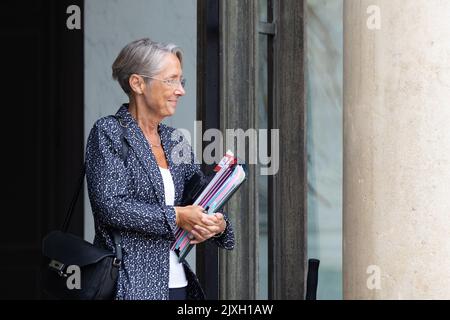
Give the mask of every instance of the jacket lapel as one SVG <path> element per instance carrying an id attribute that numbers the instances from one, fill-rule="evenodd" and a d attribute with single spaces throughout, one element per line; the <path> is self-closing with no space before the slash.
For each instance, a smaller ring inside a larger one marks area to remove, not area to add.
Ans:
<path id="1" fill-rule="evenodd" d="M 184 173 L 177 172 L 182 169 L 179 164 L 174 164 L 172 156 L 173 149 L 177 143 L 173 138 L 172 140 L 172 135 L 173 129 L 161 123 L 159 127 L 159 132 L 161 139 L 161 141 L 166 158 L 168 162 L 169 168 L 172 176 L 175 189 L 175 204 L 176 206 L 181 198 L 182 189 L 180 189 L 184 184 Z"/>
<path id="2" fill-rule="evenodd" d="M 159 169 L 156 160 L 144 135 L 137 123 L 128 111 L 128 104 L 123 104 L 116 114 L 121 120 L 121 124 L 127 128 L 126 133 L 124 137 L 136 154 L 136 155 L 142 166 L 146 172 L 155 191 L 158 202 L 162 205 L 165 204 L 163 183 L 161 175 L 159 174 Z"/>
<path id="3" fill-rule="evenodd" d="M 129 145 L 135 152 L 139 161 L 146 172 L 155 191 L 158 201 L 161 205 L 165 205 L 164 186 L 160 170 L 150 146 L 144 134 L 137 123 L 128 110 L 128 104 L 123 104 L 116 114 L 121 120 L 121 125 L 127 127 L 125 138 L 129 144 Z M 161 123 L 158 128 L 161 139 L 162 146 L 171 171 L 174 182 L 175 190 L 175 205 L 181 196 L 180 184 L 177 179 L 184 178 L 179 174 L 176 173 L 180 166 L 174 164 L 170 155 L 174 144 L 171 140 L 170 128 Z"/>

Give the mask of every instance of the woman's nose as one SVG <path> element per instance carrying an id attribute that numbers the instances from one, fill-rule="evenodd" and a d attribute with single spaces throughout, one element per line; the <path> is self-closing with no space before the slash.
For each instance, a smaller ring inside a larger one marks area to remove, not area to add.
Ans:
<path id="1" fill-rule="evenodd" d="M 180 96 L 184 96 L 185 94 L 186 93 L 184 88 L 180 85 L 176 88 L 175 93 L 176 94 Z"/>

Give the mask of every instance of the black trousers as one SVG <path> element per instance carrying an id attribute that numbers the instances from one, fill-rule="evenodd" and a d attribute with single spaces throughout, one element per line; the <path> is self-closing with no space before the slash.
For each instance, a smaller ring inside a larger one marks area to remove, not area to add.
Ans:
<path id="1" fill-rule="evenodd" d="M 169 288 L 169 300 L 186 300 L 187 298 L 187 287 L 184 287 L 180 288 Z"/>

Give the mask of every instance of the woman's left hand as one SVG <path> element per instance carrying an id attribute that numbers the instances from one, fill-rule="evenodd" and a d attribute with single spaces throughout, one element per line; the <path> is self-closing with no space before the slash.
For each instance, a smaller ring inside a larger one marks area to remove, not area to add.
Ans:
<path id="1" fill-rule="evenodd" d="M 195 238 L 190 241 L 191 244 L 197 244 L 205 241 L 214 236 L 223 232 L 226 227 L 226 223 L 223 217 L 223 213 L 215 213 L 214 215 L 206 216 L 202 218 L 202 223 L 204 223 L 204 226 L 195 225 L 193 230 L 189 233 Z"/>

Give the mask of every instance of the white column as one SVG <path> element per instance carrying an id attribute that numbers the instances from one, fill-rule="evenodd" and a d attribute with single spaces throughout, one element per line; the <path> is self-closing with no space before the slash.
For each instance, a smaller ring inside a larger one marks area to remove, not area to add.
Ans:
<path id="1" fill-rule="evenodd" d="M 450 299 L 450 1 L 434 0 L 346 0 L 344 6 L 344 164 L 343 247 L 344 299 Z M 377 9 L 380 14 L 378 22 Z"/>

